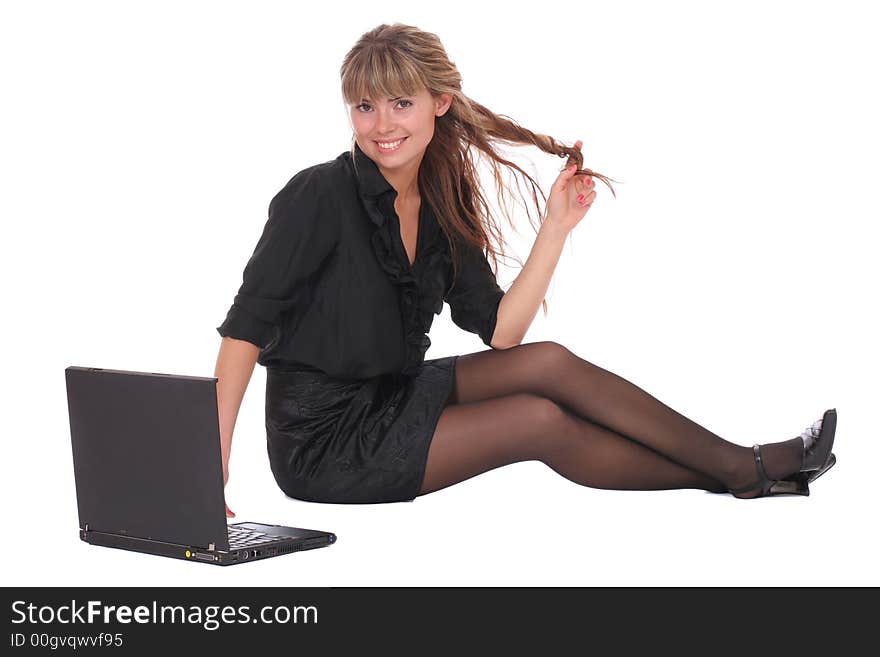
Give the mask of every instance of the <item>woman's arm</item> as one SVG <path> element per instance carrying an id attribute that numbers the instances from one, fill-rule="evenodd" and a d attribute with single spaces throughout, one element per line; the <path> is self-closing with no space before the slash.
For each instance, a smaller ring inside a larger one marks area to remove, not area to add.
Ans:
<path id="1" fill-rule="evenodd" d="M 260 348 L 247 341 L 223 336 L 217 360 L 214 377 L 218 378 L 217 395 L 224 487 L 228 479 L 228 465 L 234 428 L 241 403 L 259 355 Z"/>
<path id="2" fill-rule="evenodd" d="M 582 219 L 591 206 L 595 196 L 593 177 L 576 173 L 576 165 L 570 165 L 562 171 L 553 185 L 546 206 L 546 215 L 525 265 L 498 305 L 496 325 L 492 340 L 492 347 L 504 349 L 520 344 L 535 317 L 544 298 L 567 236 Z M 575 148 L 580 149 L 582 143 L 579 139 L 575 144 Z"/>
<path id="3" fill-rule="evenodd" d="M 491 345 L 498 349 L 505 349 L 520 344 L 537 313 L 546 294 L 553 273 L 560 257 L 568 231 L 554 222 L 545 220 L 542 224 L 527 260 L 519 274 L 505 294 L 499 305 L 496 326 Z"/>

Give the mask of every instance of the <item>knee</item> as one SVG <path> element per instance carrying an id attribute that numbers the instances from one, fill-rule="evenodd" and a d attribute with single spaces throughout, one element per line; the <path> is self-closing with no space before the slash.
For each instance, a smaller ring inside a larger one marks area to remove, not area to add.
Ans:
<path id="1" fill-rule="evenodd" d="M 531 432 L 533 442 L 529 446 L 534 459 L 541 460 L 557 446 L 570 432 L 571 416 L 561 405 L 549 398 L 537 395 L 523 394 L 521 398 L 521 403 L 529 419 L 529 424 L 537 428 L 537 431 Z"/>
<path id="2" fill-rule="evenodd" d="M 563 371 L 573 363 L 577 363 L 580 367 L 587 367 L 593 372 L 603 369 L 576 354 L 563 345 L 554 341 L 542 341 L 519 346 L 519 348 L 527 348 L 531 349 L 529 360 L 538 371 L 557 373 Z"/>
<path id="3" fill-rule="evenodd" d="M 531 416 L 544 428 L 551 429 L 557 427 L 566 416 L 565 412 L 558 403 L 546 397 L 538 396 L 529 396 Z"/>
<path id="4" fill-rule="evenodd" d="M 553 341 L 543 341 L 523 345 L 530 349 L 530 363 L 540 371 L 556 371 L 567 363 L 570 363 L 574 355 L 570 350 L 560 343 Z"/>

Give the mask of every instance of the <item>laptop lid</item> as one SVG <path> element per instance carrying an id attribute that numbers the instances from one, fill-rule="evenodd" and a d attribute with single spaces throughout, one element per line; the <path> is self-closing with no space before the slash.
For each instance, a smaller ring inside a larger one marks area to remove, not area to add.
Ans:
<path id="1" fill-rule="evenodd" d="M 229 550 L 225 516 L 215 378 L 185 376 L 70 366 L 65 370 L 80 528 L 124 536 L 202 547 L 206 549 Z"/>

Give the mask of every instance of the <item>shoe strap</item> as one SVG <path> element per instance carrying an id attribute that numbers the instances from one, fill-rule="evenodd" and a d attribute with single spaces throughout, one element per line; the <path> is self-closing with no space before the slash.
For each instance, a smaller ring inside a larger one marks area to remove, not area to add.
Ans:
<path id="1" fill-rule="evenodd" d="M 762 483 L 766 483 L 769 479 L 763 465 L 763 461 L 759 445 L 755 444 L 753 447 L 754 456 L 758 471 L 762 479 Z"/>
<path id="2" fill-rule="evenodd" d="M 763 490 L 769 480 L 763 465 L 763 461 L 759 445 L 754 443 L 753 448 L 754 458 L 760 479 L 756 482 L 747 486 L 735 489 L 730 489 L 730 493 L 740 493 L 750 491 L 759 487 Z"/>

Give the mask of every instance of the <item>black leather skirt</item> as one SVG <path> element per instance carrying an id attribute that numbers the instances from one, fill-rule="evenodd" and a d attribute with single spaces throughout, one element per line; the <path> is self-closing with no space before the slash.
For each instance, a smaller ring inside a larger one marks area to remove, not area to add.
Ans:
<path id="1" fill-rule="evenodd" d="M 452 391 L 457 356 L 425 360 L 415 376 L 384 375 L 368 379 L 343 379 L 331 377 L 323 372 L 267 368 L 266 407 L 267 448 L 272 472 L 279 487 L 290 497 L 305 501 L 331 503 L 382 503 L 414 500 L 421 490 L 430 443 L 439 417 Z"/>

